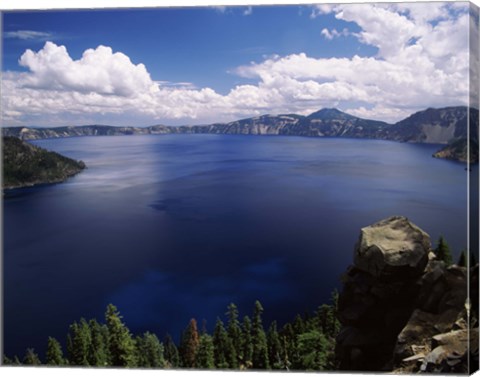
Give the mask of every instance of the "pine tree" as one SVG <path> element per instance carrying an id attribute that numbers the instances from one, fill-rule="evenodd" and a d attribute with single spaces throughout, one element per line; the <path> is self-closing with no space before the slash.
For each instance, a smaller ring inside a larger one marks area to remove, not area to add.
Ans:
<path id="1" fill-rule="evenodd" d="M 291 323 L 286 323 L 281 332 L 285 339 L 284 342 L 284 365 L 289 368 L 294 369 L 300 364 L 297 343 L 297 335 L 295 332 Z"/>
<path id="2" fill-rule="evenodd" d="M 216 368 L 223 369 L 229 368 L 229 363 L 227 358 L 229 345 L 229 340 L 228 335 L 224 327 L 223 321 L 219 317 L 217 319 L 213 335 L 214 353 L 214 359 Z"/>
<path id="3" fill-rule="evenodd" d="M 450 266 L 453 262 L 452 255 L 450 249 L 443 236 L 440 236 L 438 241 L 437 248 L 433 251 L 439 260 L 444 261 L 446 266 Z"/>
<path id="4" fill-rule="evenodd" d="M 230 368 L 238 369 L 241 357 L 242 349 L 242 331 L 240 327 L 240 323 L 238 319 L 238 310 L 235 304 L 231 303 L 228 307 L 228 310 L 226 314 L 228 318 L 228 324 L 227 331 L 233 350 L 231 354 L 226 356 L 229 361 Z"/>
<path id="5" fill-rule="evenodd" d="M 459 259 L 457 263 L 458 266 L 463 267 L 467 267 L 466 252 L 466 250 L 462 250 L 462 252 L 460 254 Z"/>
<path id="6" fill-rule="evenodd" d="M 283 369 L 283 364 L 281 358 L 281 351 L 282 353 L 280 339 L 277 329 L 277 325 L 276 321 L 273 321 L 270 326 L 267 335 L 267 342 L 268 348 L 269 362 L 270 366 L 274 369 Z"/>
<path id="7" fill-rule="evenodd" d="M 89 325 L 91 336 L 91 340 L 90 345 L 88 351 L 88 361 L 89 365 L 94 366 L 100 366 L 104 367 L 109 365 L 109 361 L 108 330 L 107 326 L 101 325 L 94 319 L 89 321 Z"/>
<path id="8" fill-rule="evenodd" d="M 267 342 L 265 332 L 263 326 L 261 317 L 263 312 L 263 308 L 260 302 L 256 300 L 255 305 L 252 330 L 253 356 L 252 360 L 254 369 L 269 369 Z"/>
<path id="9" fill-rule="evenodd" d="M 166 367 L 172 368 L 176 368 L 180 366 L 179 355 L 178 349 L 177 348 L 170 334 L 166 334 L 166 335 L 164 339 L 164 358 L 166 363 Z"/>
<path id="10" fill-rule="evenodd" d="M 181 365 L 185 368 L 195 368 L 195 359 L 199 344 L 199 336 L 197 327 L 197 323 L 195 319 L 191 319 L 188 325 L 183 334 L 181 343 L 180 348 L 180 353 Z"/>
<path id="11" fill-rule="evenodd" d="M 79 323 L 75 322 L 70 326 L 70 331 L 67 338 L 67 346 L 68 358 L 71 365 L 80 366 L 89 366 L 88 357 L 89 349 L 91 346 L 91 335 L 89 325 L 82 317 Z"/>
<path id="12" fill-rule="evenodd" d="M 338 332 L 340 325 L 338 320 L 336 317 L 336 310 L 334 305 L 322 304 L 317 312 L 317 317 L 318 327 L 321 331 L 325 335 L 330 338 L 335 338 Z M 308 330 L 313 330 L 312 328 Z"/>
<path id="13" fill-rule="evenodd" d="M 207 369 L 215 369 L 214 350 L 213 340 L 211 336 L 205 333 L 200 336 L 198 349 L 196 359 L 196 368 Z"/>
<path id="14" fill-rule="evenodd" d="M 55 366 L 65 365 L 65 361 L 63 356 L 63 352 L 60 344 L 55 338 L 49 337 L 48 339 L 46 355 L 46 364 L 49 365 L 57 365 Z"/>
<path id="15" fill-rule="evenodd" d="M 332 320 L 331 317 L 332 315 L 330 306 L 326 304 L 322 304 L 318 309 L 316 313 L 316 316 L 318 324 L 318 328 L 326 335 L 329 331 L 330 324 Z"/>
<path id="16" fill-rule="evenodd" d="M 291 364 L 289 350 L 287 341 L 287 337 L 285 335 L 281 335 L 281 368 L 279 369 L 284 369 L 288 371 L 290 370 Z"/>
<path id="17" fill-rule="evenodd" d="M 160 342 L 156 335 L 148 332 L 146 332 L 142 337 L 138 336 L 135 340 L 137 356 L 137 366 L 144 368 L 162 368 L 165 366 L 164 353 L 163 345 Z"/>
<path id="18" fill-rule="evenodd" d="M 300 365 L 296 366 L 300 369 L 309 371 L 310 370 L 324 370 L 327 364 L 327 357 L 329 344 L 325 336 L 318 331 L 310 331 L 299 335 L 298 336 L 298 346 L 300 358 Z"/>
<path id="19" fill-rule="evenodd" d="M 32 366 L 41 365 L 41 362 L 37 353 L 35 353 L 34 349 L 30 348 L 28 348 L 23 359 L 23 365 L 27 365 Z"/>
<path id="20" fill-rule="evenodd" d="M 136 366 L 135 353 L 135 344 L 129 330 L 122 321 L 122 317 L 115 306 L 109 303 L 105 314 L 109 337 L 109 352 L 112 366 L 132 367 Z"/>
<path id="21" fill-rule="evenodd" d="M 252 324 L 250 318 L 246 315 L 243 320 L 242 329 L 242 358 L 243 368 L 251 368 L 253 364 L 253 351 L 252 328 Z"/>
<path id="22" fill-rule="evenodd" d="M 302 318 L 299 314 L 297 314 L 294 319 L 293 326 L 293 328 L 296 334 L 299 334 L 305 332 L 305 324 Z"/>
<path id="23" fill-rule="evenodd" d="M 19 360 L 18 356 L 15 355 L 13 359 L 11 359 L 5 355 L 3 355 L 3 360 L 1 364 L 0 362 L 0 366 L 3 365 L 16 366 L 20 366 L 21 364 L 20 360 Z"/>
<path id="24" fill-rule="evenodd" d="M 340 322 L 338 318 L 338 306 L 339 294 L 337 290 L 338 289 L 334 289 L 331 295 L 331 300 L 332 304 L 331 305 L 332 308 L 333 324 L 332 328 L 334 333 L 330 334 L 333 338 L 336 338 L 340 330 L 341 326 Z"/>
<path id="25" fill-rule="evenodd" d="M 144 339 L 145 353 L 147 356 L 147 360 L 150 367 L 155 368 L 165 368 L 164 351 L 163 344 L 161 343 L 156 335 L 148 332 L 144 334 Z"/>

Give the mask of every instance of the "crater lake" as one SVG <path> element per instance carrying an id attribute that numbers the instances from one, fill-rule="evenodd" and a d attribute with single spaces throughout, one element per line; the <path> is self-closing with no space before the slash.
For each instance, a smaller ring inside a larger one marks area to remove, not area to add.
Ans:
<path id="1" fill-rule="evenodd" d="M 88 168 L 64 183 L 6 191 L 3 203 L 4 350 L 7 356 L 23 356 L 26 347 L 33 347 L 43 359 L 49 335 L 55 337 L 64 344 L 69 325 L 82 317 L 102 320 L 108 302 L 116 305 L 132 333 L 155 332 L 161 340 L 167 332 L 177 340 L 190 319 L 205 320 L 209 330 L 213 329 L 217 316 L 225 319 L 226 306 L 233 301 L 239 308 L 241 317 L 252 312 L 255 300 L 260 300 L 264 308 L 265 327 L 274 319 L 281 323 L 307 311 L 311 313 L 323 303 L 329 303 L 332 291 L 341 288 L 340 276 L 352 261 L 354 246 L 361 228 L 393 215 L 406 216 L 430 235 L 434 245 L 441 234 L 450 245 L 456 260 L 461 250 L 467 246 L 467 175 L 478 178 L 478 164 L 469 174 L 461 163 L 431 158 L 439 146 L 356 139 L 217 135 L 152 135 L 140 136 L 85 137 L 39 140 L 33 144 L 85 162 Z"/>

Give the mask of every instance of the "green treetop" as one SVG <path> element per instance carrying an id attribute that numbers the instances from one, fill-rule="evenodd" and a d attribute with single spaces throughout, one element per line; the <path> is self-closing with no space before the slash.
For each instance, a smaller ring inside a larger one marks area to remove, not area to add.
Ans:
<path id="1" fill-rule="evenodd" d="M 281 354 L 282 352 L 282 348 L 279 335 L 277 329 L 277 325 L 276 321 L 273 321 L 270 326 L 267 335 L 267 340 L 269 361 L 269 365 L 274 369 L 283 369 L 283 364 Z"/>
<path id="2" fill-rule="evenodd" d="M 200 336 L 199 345 L 196 358 L 196 368 L 207 369 L 215 369 L 214 350 L 214 346 L 212 337 L 205 333 Z"/>
<path id="3" fill-rule="evenodd" d="M 251 319 L 246 315 L 243 320 L 242 329 L 242 362 L 243 368 L 252 368 L 253 352 L 252 328 Z"/>
<path id="4" fill-rule="evenodd" d="M 164 351 L 163 346 L 159 340 L 156 335 L 149 332 L 145 332 L 143 337 L 138 336 L 135 340 L 137 355 L 136 357 L 137 361 L 137 366 L 144 368 L 165 368 Z"/>
<path id="5" fill-rule="evenodd" d="M 173 341 L 173 340 L 170 334 L 166 334 L 165 338 L 164 339 L 164 358 L 166 363 L 166 367 L 172 368 L 176 368 L 180 366 L 179 354 L 178 349 Z"/>
<path id="6" fill-rule="evenodd" d="M 88 324 L 84 318 L 81 318 L 79 323 L 75 322 L 70 326 L 70 330 L 67 336 L 67 346 L 68 358 L 71 365 L 80 366 L 89 366 L 90 364 L 88 359 L 89 351 L 91 344 L 91 333 L 90 328 Z"/>
<path id="7" fill-rule="evenodd" d="M 99 366 L 104 367 L 109 365 L 109 348 L 108 341 L 109 337 L 108 333 L 108 329 L 106 325 L 100 325 L 94 318 L 88 322 L 90 328 L 91 340 L 88 351 L 88 361 L 89 365 L 94 366 Z"/>
<path id="8" fill-rule="evenodd" d="M 233 350 L 232 355 L 229 355 L 229 359 L 231 364 L 230 367 L 235 369 L 239 367 L 239 363 L 241 359 L 242 349 L 242 332 L 238 318 L 239 315 L 237 307 L 235 304 L 231 303 L 228 307 L 228 310 L 226 314 L 228 318 L 228 325 L 227 330 L 229 338 L 232 344 Z"/>
<path id="9" fill-rule="evenodd" d="M 437 247 L 434 251 L 434 252 L 438 259 L 439 259 L 445 262 L 446 266 L 450 266 L 453 262 L 452 254 L 451 253 L 450 249 L 443 236 L 441 235 L 439 238 L 438 242 Z"/>
<path id="10" fill-rule="evenodd" d="M 65 365 L 65 360 L 63 356 L 63 352 L 60 344 L 55 338 L 49 337 L 48 339 L 46 355 L 46 364 L 49 365 L 54 365 L 56 366 Z"/>
<path id="11" fill-rule="evenodd" d="M 109 337 L 109 351 L 112 365 L 115 366 L 132 367 L 136 366 L 135 348 L 135 344 L 129 330 L 122 321 L 122 317 L 115 306 L 109 303 L 105 314 Z"/>
<path id="12" fill-rule="evenodd" d="M 34 349 L 30 348 L 28 348 L 23 359 L 23 363 L 21 363 L 25 365 L 34 366 L 41 365 L 41 362 L 37 353 L 35 353 Z"/>
<path id="13" fill-rule="evenodd" d="M 233 350 L 233 346 L 224 327 L 223 321 L 219 317 L 217 319 L 213 335 L 214 353 L 215 366 L 219 369 L 225 369 L 230 367 L 229 360 L 228 356 L 232 354 Z"/>
<path id="14" fill-rule="evenodd" d="M 256 300 L 255 305 L 252 329 L 253 355 L 252 361 L 254 369 L 269 369 L 268 350 L 266 336 L 263 326 L 262 322 L 262 318 L 263 308 L 260 302 Z"/>

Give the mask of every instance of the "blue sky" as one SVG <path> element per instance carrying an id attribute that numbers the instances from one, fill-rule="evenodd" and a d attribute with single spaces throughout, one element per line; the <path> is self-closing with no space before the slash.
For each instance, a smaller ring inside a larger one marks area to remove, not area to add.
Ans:
<path id="1" fill-rule="evenodd" d="M 468 6 L 464 3 L 392 4 L 371 4 L 312 6 L 304 5 L 282 6 L 194 7 L 118 10 L 7 12 L 3 14 L 3 43 L 2 122 L 4 126 L 25 125 L 45 126 L 96 123 L 123 125 L 192 124 L 231 120 L 268 113 L 309 113 L 324 107 L 337 107 L 354 115 L 393 122 L 422 108 L 464 104 L 468 103 Z"/>
<path id="2" fill-rule="evenodd" d="M 84 51 L 102 44 L 128 55 L 134 64 L 144 63 L 154 80 L 178 82 L 190 82 L 199 87 L 209 86 L 223 93 L 227 92 L 233 85 L 247 81 L 228 72 L 238 66 L 254 61 L 261 61 L 265 55 L 286 55 L 304 52 L 313 57 L 352 56 L 356 53 L 366 56 L 376 52 L 374 47 L 359 44 L 354 37 L 346 38 L 340 45 L 320 37 L 321 30 L 340 24 L 355 31 L 359 29 L 355 24 L 336 20 L 332 14 L 315 19 L 310 17 L 312 10 L 307 6 L 257 6 L 249 13 L 249 7 L 231 7 L 226 10 L 211 7 L 193 8 L 194 7 L 137 10 L 77 11 L 6 13 L 4 17 L 4 47 L 5 51 L 4 70 L 26 70 L 17 63 L 19 58 L 27 48 L 40 51 L 46 40 L 65 45 L 72 58 L 79 59 Z M 20 30 L 31 30 L 44 32 L 50 35 L 25 40 L 8 37 L 9 33 Z"/>

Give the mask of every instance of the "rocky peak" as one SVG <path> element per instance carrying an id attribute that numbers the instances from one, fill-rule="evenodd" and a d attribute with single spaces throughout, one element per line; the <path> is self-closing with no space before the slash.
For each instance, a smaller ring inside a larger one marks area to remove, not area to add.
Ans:
<path id="1" fill-rule="evenodd" d="M 354 251 L 354 264 L 348 268 L 342 279 L 344 285 L 338 301 L 338 317 L 342 325 L 336 344 L 336 354 L 342 370 L 369 371 L 390 371 L 412 373 L 420 371 L 431 372 L 467 372 L 472 349 L 478 365 L 478 347 L 471 347 L 469 342 L 478 343 L 478 324 L 473 328 L 467 324 L 477 322 L 469 320 L 465 304 L 467 300 L 467 269 L 456 265 L 448 267 L 431 252 L 430 238 L 428 234 L 404 217 L 397 216 L 385 219 L 362 229 Z M 474 270 L 473 276 L 478 276 L 478 264 Z"/>
<path id="2" fill-rule="evenodd" d="M 325 120 L 336 119 L 343 120 L 350 119 L 354 119 L 355 117 L 346 113 L 343 112 L 335 108 L 324 108 L 320 110 L 309 115 L 307 118 L 312 119 L 320 119 Z"/>

